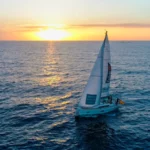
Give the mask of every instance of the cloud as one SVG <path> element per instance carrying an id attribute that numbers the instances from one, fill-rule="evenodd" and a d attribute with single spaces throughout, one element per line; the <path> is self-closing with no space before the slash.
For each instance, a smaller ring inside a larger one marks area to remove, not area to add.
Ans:
<path id="1" fill-rule="evenodd" d="M 49 26 L 41 25 L 23 25 L 21 26 L 17 26 L 17 27 L 16 31 L 25 32 L 32 32 L 41 30 L 45 30 L 49 28 Z"/>
<path id="2" fill-rule="evenodd" d="M 49 25 L 25 25 L 17 26 L 17 31 L 26 32 L 34 32 L 35 31 L 36 32 L 41 30 L 54 29 L 63 29 L 67 28 L 63 25 L 59 24 L 53 24 Z"/>
<path id="3" fill-rule="evenodd" d="M 73 28 L 84 28 L 82 27 L 87 28 L 103 27 L 114 27 L 129 28 L 133 28 L 131 27 L 136 28 L 150 28 L 150 24 L 145 24 L 131 23 L 123 23 L 121 24 L 81 24 L 71 25 L 68 27 Z"/>
<path id="4" fill-rule="evenodd" d="M 117 24 L 79 24 L 63 25 L 56 24 L 48 25 L 27 25 L 17 26 L 17 30 L 15 31 L 26 32 L 38 32 L 36 31 L 51 29 L 51 28 L 54 29 L 74 29 L 85 28 L 89 28 L 104 27 L 104 28 L 107 27 L 111 27 L 118 28 L 116 27 L 125 28 L 150 28 L 150 24 L 146 24 L 134 23 L 119 23 Z"/>

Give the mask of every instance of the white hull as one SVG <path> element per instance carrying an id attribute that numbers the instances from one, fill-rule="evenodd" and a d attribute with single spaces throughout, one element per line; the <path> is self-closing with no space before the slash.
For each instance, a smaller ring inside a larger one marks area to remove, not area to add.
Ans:
<path id="1" fill-rule="evenodd" d="M 78 107 L 77 111 L 76 112 L 76 117 L 95 117 L 99 115 L 106 114 L 110 112 L 114 111 L 118 109 L 118 105 L 114 104 L 101 104 L 101 105 L 91 108 L 82 107 Z"/>

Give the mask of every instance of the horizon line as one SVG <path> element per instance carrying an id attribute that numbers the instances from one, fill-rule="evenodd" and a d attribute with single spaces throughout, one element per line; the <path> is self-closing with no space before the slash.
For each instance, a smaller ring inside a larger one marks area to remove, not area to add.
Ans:
<path id="1" fill-rule="evenodd" d="M 100 41 L 100 42 L 104 40 L 1 40 L 0 41 L 1 42 L 99 42 Z M 142 42 L 146 41 L 144 42 L 150 42 L 150 40 L 109 40 L 111 43 L 111 41 L 114 42 L 118 41 L 119 42 L 137 42 L 135 41 L 140 42 L 141 41 Z"/>

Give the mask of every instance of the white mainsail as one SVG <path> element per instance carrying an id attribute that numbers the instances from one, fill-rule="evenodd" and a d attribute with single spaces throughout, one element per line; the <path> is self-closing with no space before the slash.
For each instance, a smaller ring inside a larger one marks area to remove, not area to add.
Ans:
<path id="1" fill-rule="evenodd" d="M 107 32 L 106 33 L 105 38 L 103 42 L 102 46 L 95 63 L 91 73 L 89 79 L 85 88 L 81 99 L 79 105 L 83 107 L 92 107 L 96 105 L 99 105 L 101 101 L 101 97 L 108 96 L 109 94 L 110 77 L 111 73 L 110 56 L 110 50 L 109 43 L 108 39 Z"/>

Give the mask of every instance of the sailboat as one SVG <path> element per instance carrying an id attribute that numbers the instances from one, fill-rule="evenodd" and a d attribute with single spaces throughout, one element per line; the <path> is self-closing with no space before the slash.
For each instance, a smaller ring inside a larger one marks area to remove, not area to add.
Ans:
<path id="1" fill-rule="evenodd" d="M 97 57 L 96 61 L 92 70 L 86 86 L 83 92 L 82 96 L 80 100 L 77 108 L 75 117 L 94 117 L 99 115 L 108 113 L 116 110 L 117 108 L 118 110 L 118 101 L 114 102 L 110 99 L 111 97 L 109 93 L 110 86 L 111 70 L 110 51 L 110 47 L 108 38 L 107 31 L 106 31 L 104 40 L 102 44 L 101 48 Z"/>

